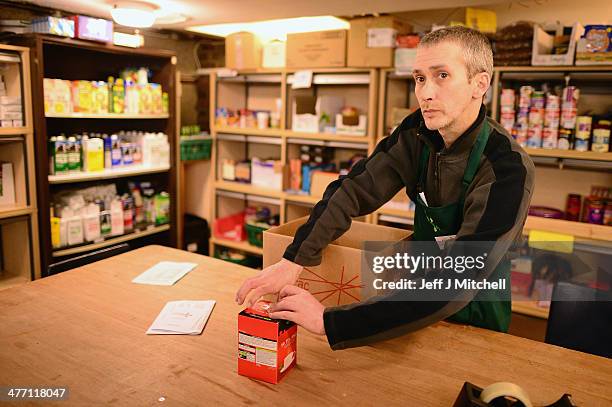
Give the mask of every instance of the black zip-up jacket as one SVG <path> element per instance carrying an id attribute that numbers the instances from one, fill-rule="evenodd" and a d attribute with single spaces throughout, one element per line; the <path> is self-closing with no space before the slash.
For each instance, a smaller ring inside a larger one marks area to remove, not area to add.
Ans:
<path id="1" fill-rule="evenodd" d="M 287 248 L 283 257 L 302 266 L 315 266 L 320 264 L 322 250 L 349 229 L 353 218 L 374 212 L 404 188 L 411 200 L 416 201 L 418 165 L 425 142 L 431 148 L 425 184 L 425 195 L 429 206 L 437 207 L 453 203 L 459 199 L 462 188 L 462 179 L 469 154 L 484 120 L 488 120 L 490 134 L 475 177 L 466 194 L 463 212 L 463 221 L 456 239 L 468 241 L 496 241 L 494 253 L 489 254 L 491 269 L 498 263 L 514 240 L 520 236 L 526 218 L 534 184 L 534 164 L 526 153 L 499 124 L 486 116 L 486 109 L 482 105 L 477 120 L 449 148 L 445 148 L 443 140 L 438 131 L 429 131 L 424 125 L 420 109 L 405 118 L 399 127 L 388 137 L 380 141 L 371 155 L 357 163 L 348 174 L 331 183 L 324 192 L 322 200 L 315 205 L 307 222 L 298 229 L 293 241 Z M 333 350 L 364 345 L 410 332 L 451 316 L 465 306 L 467 302 L 394 302 L 373 300 L 326 309 L 324 313 L 325 332 Z"/>

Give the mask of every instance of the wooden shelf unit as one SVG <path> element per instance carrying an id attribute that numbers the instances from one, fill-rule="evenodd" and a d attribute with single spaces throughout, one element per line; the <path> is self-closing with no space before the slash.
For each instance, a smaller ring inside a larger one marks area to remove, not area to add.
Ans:
<path id="1" fill-rule="evenodd" d="M 31 85 L 30 48 L 0 44 L 0 53 L 10 55 L 16 62 L 6 62 L 6 68 L 3 72 L 7 96 L 20 96 L 22 100 L 23 127 L 7 128 L 0 128 L 0 160 L 12 163 L 15 188 L 15 205 L 0 207 L 0 265 L 0 289 L 18 285 L 41 277 L 40 259 L 38 255 L 39 239 L 39 223 L 36 189 L 36 166 L 34 141 L 32 93 Z"/>
<path id="2" fill-rule="evenodd" d="M 228 191 L 244 195 L 246 201 L 262 197 L 274 200 L 279 208 L 281 223 L 287 222 L 288 207 L 297 206 L 311 206 L 318 202 L 318 198 L 306 195 L 293 194 L 289 192 L 260 188 L 247 184 L 228 182 L 221 179 L 219 163 L 222 158 L 244 157 L 245 153 L 239 145 L 232 147 L 230 143 L 239 142 L 250 145 L 261 144 L 271 144 L 266 148 L 260 146 L 258 151 L 269 152 L 285 166 L 289 163 L 289 149 L 292 144 L 306 143 L 355 150 L 371 151 L 374 147 L 377 116 L 378 71 L 374 69 L 359 69 L 343 68 L 339 69 L 313 69 L 313 92 L 322 91 L 341 93 L 346 89 L 352 90 L 353 95 L 345 96 L 347 105 L 357 103 L 368 116 L 367 136 L 353 136 L 333 134 L 296 132 L 291 130 L 290 121 L 292 98 L 291 81 L 296 69 L 239 71 L 235 77 L 218 77 L 215 71 L 207 71 L 211 76 L 210 84 L 211 110 L 210 122 L 215 124 L 215 109 L 219 107 L 255 109 L 265 107 L 269 110 L 273 110 L 274 98 L 280 98 L 280 128 L 259 129 L 212 125 L 211 131 L 213 139 L 212 170 L 207 183 L 211 187 L 205 192 L 212 201 L 210 217 L 212 223 L 219 215 L 217 202 L 223 195 L 218 195 L 216 191 Z M 260 256 L 263 251 L 244 242 L 238 243 L 216 238 L 211 238 L 210 252 L 214 253 L 215 246 L 222 246 L 232 248 Z M 266 142 L 252 137 L 278 138 L 280 142 Z M 233 157 L 223 157 L 220 153 L 227 152 L 232 148 L 236 150 Z M 235 105 L 223 105 L 231 102 Z"/>
<path id="3" fill-rule="evenodd" d="M 177 169 L 179 156 L 177 110 L 176 56 L 173 51 L 146 49 L 132 49 L 98 43 L 38 34 L 28 34 L 13 38 L 14 43 L 29 47 L 33 56 L 31 61 L 34 118 L 32 124 L 37 137 L 35 145 L 37 163 L 48 163 L 48 137 L 64 132 L 68 134 L 81 131 L 109 133 L 121 130 L 137 130 L 166 133 L 170 144 L 170 168 L 151 174 L 141 173 L 139 177 L 155 176 L 161 187 L 169 193 L 171 201 L 170 228 L 169 238 L 164 243 L 175 247 L 179 240 L 178 197 L 179 173 Z M 117 76 L 122 69 L 135 66 L 147 66 L 153 71 L 152 81 L 160 84 L 169 97 L 169 114 L 157 115 L 82 114 L 52 115 L 45 114 L 43 78 L 55 78 L 67 80 L 104 80 L 109 76 Z M 69 182 L 89 183 L 93 184 L 112 183 L 114 179 L 101 174 L 84 174 L 50 176 L 48 165 L 38 165 L 35 179 L 40 213 L 40 249 L 41 267 L 44 277 L 57 252 L 52 249 L 50 226 L 50 211 L 52 191 L 59 191 Z M 79 63 L 65 63 L 65 61 L 79 61 Z"/>
<path id="4" fill-rule="evenodd" d="M 161 233 L 171 229 L 170 225 L 160 225 L 158 226 L 151 226 L 145 229 L 122 235 L 105 239 L 99 242 L 94 242 L 74 247 L 58 249 L 53 251 L 53 256 L 54 258 L 74 255 L 100 249 L 106 247 L 125 242 Z"/>

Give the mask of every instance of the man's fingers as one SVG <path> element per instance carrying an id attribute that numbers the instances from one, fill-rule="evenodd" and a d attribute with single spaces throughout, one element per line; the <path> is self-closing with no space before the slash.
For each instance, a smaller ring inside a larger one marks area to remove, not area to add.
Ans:
<path id="1" fill-rule="evenodd" d="M 269 284 L 264 284 L 258 286 L 254 288 L 248 296 L 248 300 L 247 303 L 248 307 L 252 306 L 258 299 L 264 295 L 271 293 L 274 291 L 271 285 Z"/>
<path id="2" fill-rule="evenodd" d="M 299 324 L 297 320 L 298 320 L 298 314 L 294 312 L 288 311 L 276 311 L 278 312 L 273 312 L 269 313 L 270 317 L 274 319 L 282 319 L 290 321 Z"/>
<path id="3" fill-rule="evenodd" d="M 245 298 L 250 291 L 256 286 L 257 280 L 258 280 L 260 276 L 259 275 L 257 276 L 251 277 L 246 280 L 245 281 L 239 289 L 237 293 L 235 298 L 236 302 L 240 305 L 244 302 Z"/>
<path id="4" fill-rule="evenodd" d="M 290 296 L 289 296 L 276 303 L 271 305 L 270 310 L 271 312 L 284 311 L 298 311 L 299 309 L 299 304 L 296 303 L 295 298 L 296 297 Z"/>
<path id="5" fill-rule="evenodd" d="M 281 299 L 288 296 L 295 295 L 299 294 L 306 291 L 294 285 L 285 285 L 281 290 L 279 296 Z"/>

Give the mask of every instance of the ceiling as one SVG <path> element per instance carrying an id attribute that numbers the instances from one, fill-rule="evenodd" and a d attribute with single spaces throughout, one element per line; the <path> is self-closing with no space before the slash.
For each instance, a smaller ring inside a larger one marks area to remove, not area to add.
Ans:
<path id="1" fill-rule="evenodd" d="M 510 0 L 430 0 L 426 1 L 412 0 L 252 0 L 149 0 L 150 3 L 157 4 L 162 11 L 170 13 L 180 13 L 190 17 L 187 22 L 171 25 L 155 25 L 161 28 L 183 29 L 195 25 L 244 22 L 282 18 L 325 15 L 348 16 L 376 13 L 390 13 L 417 10 L 472 6 L 501 3 L 508 3 Z M 30 2 L 41 6 L 101 17 L 110 18 L 110 10 L 114 4 L 114 0 L 30 0 Z"/>

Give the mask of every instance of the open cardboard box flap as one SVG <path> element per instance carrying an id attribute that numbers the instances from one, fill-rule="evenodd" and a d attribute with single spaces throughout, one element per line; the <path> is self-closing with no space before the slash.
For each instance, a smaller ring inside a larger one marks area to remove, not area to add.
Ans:
<path id="1" fill-rule="evenodd" d="M 349 230 L 329 245 L 323 250 L 321 264 L 314 267 L 305 267 L 297 282 L 298 286 L 309 291 L 326 306 L 332 306 L 343 305 L 359 301 L 362 297 L 361 271 L 363 246 L 364 241 L 387 241 L 392 243 L 404 240 L 411 235 L 411 231 L 361 222 L 353 221 Z M 292 242 L 297 229 L 307 221 L 308 217 L 304 217 L 265 231 L 263 235 L 264 247 L 263 266 L 266 267 L 280 261 L 287 246 Z"/>

